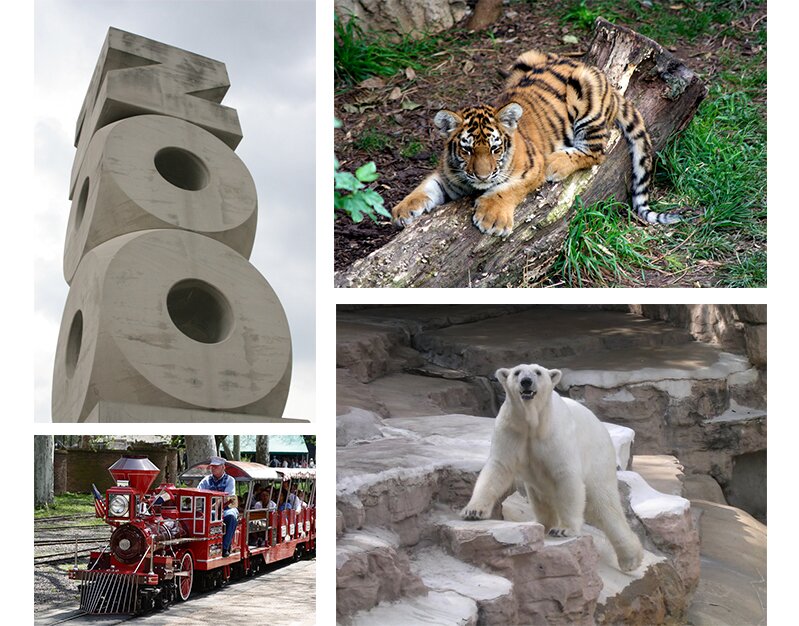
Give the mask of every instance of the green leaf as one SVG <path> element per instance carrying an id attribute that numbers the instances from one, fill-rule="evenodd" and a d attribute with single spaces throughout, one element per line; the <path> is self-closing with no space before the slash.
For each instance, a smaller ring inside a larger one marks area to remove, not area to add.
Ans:
<path id="1" fill-rule="evenodd" d="M 355 172 L 355 177 L 363 183 L 376 181 L 379 177 L 376 171 L 376 166 L 373 160 L 358 168 Z"/>
<path id="2" fill-rule="evenodd" d="M 365 187 L 351 172 L 336 172 L 334 175 L 335 190 L 336 189 L 354 192 Z"/>
<path id="3" fill-rule="evenodd" d="M 360 193 L 360 194 L 373 210 L 375 212 L 390 219 L 391 215 L 384 205 L 384 200 L 378 192 L 371 190 L 366 190 Z"/>
<path id="4" fill-rule="evenodd" d="M 362 197 L 362 194 L 353 194 L 345 199 L 344 209 L 350 216 L 354 223 L 358 223 L 363 220 L 364 214 L 368 214 L 370 210 L 369 206 Z"/>

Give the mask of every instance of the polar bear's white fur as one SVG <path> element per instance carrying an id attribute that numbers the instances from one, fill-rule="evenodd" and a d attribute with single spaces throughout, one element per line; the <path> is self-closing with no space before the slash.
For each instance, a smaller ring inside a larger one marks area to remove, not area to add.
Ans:
<path id="1" fill-rule="evenodd" d="M 561 397 L 554 389 L 561 377 L 561 371 L 532 364 L 523 364 L 510 369 L 497 369 L 496 376 L 505 389 L 506 397 L 497 417 L 489 457 L 478 478 L 471 500 L 460 514 L 466 519 L 486 519 L 517 478 L 524 482 L 527 496 L 536 518 L 551 536 L 576 536 L 580 534 L 584 519 L 604 532 L 615 549 L 620 570 L 631 571 L 641 564 L 643 551 L 640 541 L 629 527 L 622 508 L 617 483 L 615 451 L 607 430 L 590 410 L 573 400 Z"/>

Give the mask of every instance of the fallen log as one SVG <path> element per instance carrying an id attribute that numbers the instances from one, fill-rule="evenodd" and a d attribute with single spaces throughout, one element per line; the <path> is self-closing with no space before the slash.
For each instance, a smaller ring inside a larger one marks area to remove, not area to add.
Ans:
<path id="1" fill-rule="evenodd" d="M 335 287 L 488 287 L 537 282 L 544 278 L 562 248 L 578 194 L 586 205 L 614 196 L 618 199 L 629 199 L 631 167 L 626 143 L 618 131 L 613 131 L 605 164 L 575 174 L 561 183 L 547 183 L 516 208 L 514 230 L 508 238 L 502 239 L 481 234 L 472 224 L 472 199 L 468 198 L 449 203 L 418 219 L 381 248 L 336 274 L 334 280 Z M 594 35 L 583 61 L 601 69 L 608 75 L 610 82 L 635 104 L 646 122 L 656 151 L 661 150 L 670 135 L 685 128 L 708 91 L 706 86 L 682 61 L 653 41 L 628 28 L 612 24 L 599 17 L 595 25 Z"/>

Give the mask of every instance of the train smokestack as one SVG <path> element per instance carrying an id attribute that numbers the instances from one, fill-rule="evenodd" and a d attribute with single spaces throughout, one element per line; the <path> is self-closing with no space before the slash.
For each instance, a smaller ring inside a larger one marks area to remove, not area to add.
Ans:
<path id="1" fill-rule="evenodd" d="M 145 456 L 139 455 L 128 455 L 122 457 L 109 468 L 109 471 L 118 484 L 119 480 L 128 481 L 130 487 L 140 493 L 146 493 L 155 479 L 161 471 Z"/>

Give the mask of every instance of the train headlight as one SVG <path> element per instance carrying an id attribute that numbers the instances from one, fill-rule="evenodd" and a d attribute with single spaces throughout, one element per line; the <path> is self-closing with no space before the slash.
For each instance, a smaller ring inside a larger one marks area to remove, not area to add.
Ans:
<path id="1" fill-rule="evenodd" d="M 122 517 L 127 515 L 129 508 L 129 495 L 117 494 L 110 499 L 108 512 L 112 517 Z"/>
<path id="2" fill-rule="evenodd" d="M 138 528 L 132 524 L 124 524 L 116 529 L 112 534 L 110 541 L 111 550 L 116 559 L 126 564 L 131 564 L 140 560 L 146 552 L 148 544 L 146 535 L 142 529 Z"/>

